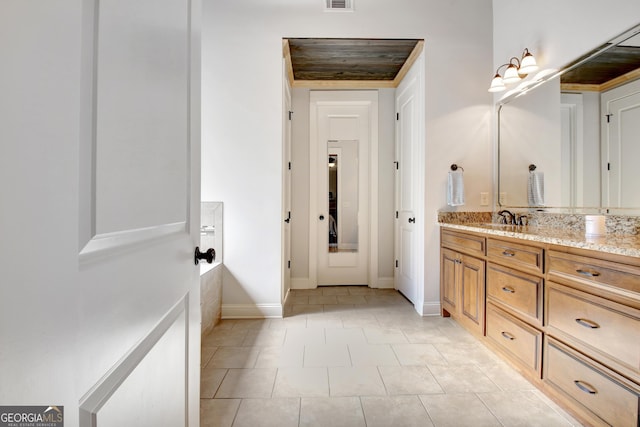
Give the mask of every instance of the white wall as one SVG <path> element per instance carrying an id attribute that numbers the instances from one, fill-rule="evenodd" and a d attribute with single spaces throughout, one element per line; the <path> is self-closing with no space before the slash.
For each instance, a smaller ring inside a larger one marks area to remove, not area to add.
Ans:
<path id="1" fill-rule="evenodd" d="M 425 300 L 437 310 L 439 295 L 439 229 L 436 223 L 436 211 L 446 207 L 445 189 L 448 168 L 451 163 L 463 165 L 467 179 L 467 210 L 478 209 L 479 191 L 491 191 L 490 109 L 491 97 L 485 89 L 492 65 L 492 14 L 491 1 L 398 0 L 393 2 L 374 0 L 358 2 L 354 13 L 324 13 L 321 0 L 237 0 L 225 2 L 204 0 L 203 63 L 202 195 L 204 200 L 222 200 L 225 204 L 225 263 L 227 271 L 224 279 L 223 304 L 279 304 L 281 280 L 280 264 L 281 190 L 281 147 L 282 143 L 281 114 L 281 38 L 286 37 L 344 37 L 425 38 L 426 150 L 425 252 Z M 305 276 L 305 266 L 294 263 L 294 276 Z M 294 113 L 300 116 L 300 96 L 293 94 Z M 309 214 L 302 211 L 292 213 L 293 218 L 301 219 Z M 305 232 L 292 225 L 292 233 Z M 298 245 L 294 242 L 293 253 L 297 256 Z M 300 185 L 293 174 L 294 188 Z M 299 135 L 293 130 L 294 145 Z"/>

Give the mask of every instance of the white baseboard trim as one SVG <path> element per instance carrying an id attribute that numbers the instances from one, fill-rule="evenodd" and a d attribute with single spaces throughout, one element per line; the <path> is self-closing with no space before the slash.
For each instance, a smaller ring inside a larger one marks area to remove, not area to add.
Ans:
<path id="1" fill-rule="evenodd" d="M 392 277 L 379 277 L 377 281 L 377 288 L 382 289 L 394 289 L 395 287 L 394 278 Z"/>
<path id="2" fill-rule="evenodd" d="M 291 278 L 291 289 L 313 289 L 316 287 L 311 285 L 309 278 Z"/>
<path id="3" fill-rule="evenodd" d="M 283 318 L 283 306 L 280 304 L 223 304 L 221 308 L 221 315 L 222 319 L 252 319 L 275 318 Z"/>
<path id="4" fill-rule="evenodd" d="M 441 314 L 441 306 L 439 301 L 434 301 L 436 302 L 424 302 L 422 308 L 422 316 L 440 316 Z"/>

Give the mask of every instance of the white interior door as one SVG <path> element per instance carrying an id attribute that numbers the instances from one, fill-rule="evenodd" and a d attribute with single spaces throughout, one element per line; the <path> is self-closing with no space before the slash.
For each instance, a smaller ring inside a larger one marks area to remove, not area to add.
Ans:
<path id="1" fill-rule="evenodd" d="M 63 406 L 65 426 L 195 426 L 199 424 L 199 364 L 200 324 L 199 269 L 194 265 L 193 250 L 199 239 L 199 57 L 199 2 L 183 0 L 93 1 L 75 2 L 0 2 L 0 51 L 6 64 L 0 67 L 0 140 L 0 241 L 0 274 L 3 283 L 0 292 L 0 400 L 3 404 Z"/>
<path id="2" fill-rule="evenodd" d="M 419 81 L 415 72 L 406 77 L 398 89 L 396 100 L 397 115 L 396 126 L 396 201 L 395 242 L 396 263 L 395 274 L 395 287 L 407 298 L 415 304 L 417 300 L 418 276 L 418 264 L 417 245 L 419 225 L 418 215 L 421 201 L 420 192 L 422 187 L 420 183 L 420 128 L 418 124 L 420 107 Z"/>
<path id="3" fill-rule="evenodd" d="M 627 208 L 640 206 L 640 193 L 637 189 L 637 184 L 640 180 L 640 169 L 636 163 L 640 157 L 640 145 L 637 140 L 640 133 L 640 81 L 636 81 L 602 94 L 602 110 L 605 115 L 603 119 L 603 177 L 603 205 L 609 207 Z"/>
<path id="4" fill-rule="evenodd" d="M 287 75 L 285 61 L 283 59 L 283 133 L 284 137 L 283 146 L 283 215 L 283 249 L 282 260 L 283 282 L 281 299 L 283 304 L 291 285 L 291 223 L 292 219 L 291 208 L 291 197 L 292 191 L 291 170 L 292 166 L 291 159 L 291 140 L 293 111 L 292 110 L 291 89 Z"/>
<path id="5" fill-rule="evenodd" d="M 363 92 L 365 100 L 359 100 L 353 93 L 343 92 L 337 95 L 339 99 L 333 98 L 326 92 L 311 92 L 311 154 L 310 174 L 311 178 L 310 259 L 310 279 L 318 285 L 369 284 L 370 194 L 370 144 L 372 136 L 372 110 L 377 108 L 377 92 Z"/>

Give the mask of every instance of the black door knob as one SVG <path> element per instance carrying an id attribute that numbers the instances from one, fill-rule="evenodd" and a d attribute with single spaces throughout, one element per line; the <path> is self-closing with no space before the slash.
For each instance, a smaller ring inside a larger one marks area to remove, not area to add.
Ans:
<path id="1" fill-rule="evenodd" d="M 413 218 L 409 218 L 408 221 L 410 223 L 415 223 L 415 217 Z"/>
<path id="2" fill-rule="evenodd" d="M 319 218 L 319 220 L 324 220 L 325 219 L 324 215 L 320 215 Z"/>
<path id="3" fill-rule="evenodd" d="M 195 265 L 199 264 L 200 260 L 206 260 L 207 263 L 212 264 L 215 259 L 216 254 L 215 253 L 215 249 L 211 248 L 204 252 L 200 252 L 200 248 L 196 246 L 194 256 L 194 261 Z"/>

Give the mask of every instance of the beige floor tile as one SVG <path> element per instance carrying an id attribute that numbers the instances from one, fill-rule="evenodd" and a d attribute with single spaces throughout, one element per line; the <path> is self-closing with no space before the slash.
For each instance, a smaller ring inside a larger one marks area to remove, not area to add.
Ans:
<path id="1" fill-rule="evenodd" d="M 514 369 L 506 363 L 499 363 L 495 365 L 487 365 L 482 367 L 482 372 L 488 377 L 503 391 L 512 391 L 535 390 L 535 386 L 521 375 Z"/>
<path id="2" fill-rule="evenodd" d="M 201 382 L 200 391 L 200 398 L 213 398 L 215 394 L 223 380 L 228 370 L 226 369 L 213 368 L 209 367 L 202 370 L 201 373 L 200 384 Z"/>
<path id="3" fill-rule="evenodd" d="M 435 425 L 439 427 L 497 427 L 502 426 L 499 421 L 475 394 L 471 393 L 467 394 L 443 394 L 421 395 L 420 398 Z"/>
<path id="4" fill-rule="evenodd" d="M 289 302 L 292 304 L 309 304 L 309 297 L 307 296 L 291 296 Z"/>
<path id="5" fill-rule="evenodd" d="M 428 368 L 420 366 L 402 366 L 398 367 L 390 366 L 380 366 L 378 369 L 381 375 L 386 388 L 389 395 L 412 395 L 438 393 L 445 393 L 431 373 Z"/>
<path id="6" fill-rule="evenodd" d="M 253 330 L 249 330 L 242 344 L 244 346 L 277 346 L 283 344 L 286 331 L 284 330 L 272 329 L 268 328 L 268 329 Z"/>
<path id="7" fill-rule="evenodd" d="M 323 328 L 295 328 L 291 329 L 289 327 L 286 331 L 284 345 L 297 345 L 320 344 L 325 344 L 325 332 Z"/>
<path id="8" fill-rule="evenodd" d="M 446 393 L 470 393 L 499 392 L 500 388 L 483 373 L 484 368 L 473 365 L 455 365 L 453 366 L 430 366 L 430 370 L 438 382 Z"/>
<path id="9" fill-rule="evenodd" d="M 358 305 L 367 304 L 368 302 L 365 296 L 359 295 L 340 295 L 337 297 L 338 303 L 339 304 L 345 304 Z"/>
<path id="10" fill-rule="evenodd" d="M 342 319 L 331 313 L 324 312 L 324 316 L 318 316 L 307 319 L 307 327 L 310 329 L 317 328 L 321 329 L 334 328 L 343 328 Z"/>
<path id="11" fill-rule="evenodd" d="M 367 427 L 389 427 L 393 426 L 404 427 L 429 427 L 434 425 L 431 421 L 423 405 L 417 396 L 400 396 L 368 397 L 361 397 L 362 406 L 364 411 Z"/>
<path id="12" fill-rule="evenodd" d="M 399 366 L 399 362 L 390 345 L 386 344 L 349 344 L 348 348 L 353 366 Z"/>
<path id="13" fill-rule="evenodd" d="M 449 343 L 453 342 L 450 337 L 442 333 L 442 331 L 436 327 L 429 325 L 424 325 L 416 324 L 416 327 L 404 328 L 402 330 L 407 339 L 411 343 L 420 344 Z"/>
<path id="14" fill-rule="evenodd" d="M 379 373 L 376 367 L 328 367 L 330 396 L 386 396 L 386 390 Z"/>
<path id="15" fill-rule="evenodd" d="M 265 347 L 261 349 L 256 361 L 255 368 L 264 368 L 273 367 L 277 368 L 294 367 L 302 367 L 303 365 L 304 346 L 294 345 L 283 346 Z"/>
<path id="16" fill-rule="evenodd" d="M 305 316 L 298 316 L 296 317 L 286 317 L 279 319 L 271 319 L 269 326 L 270 329 L 278 329 L 301 328 L 307 328 L 307 320 Z"/>
<path id="17" fill-rule="evenodd" d="M 200 399 L 200 427 L 231 427 L 241 400 L 239 399 Z"/>
<path id="18" fill-rule="evenodd" d="M 238 330 L 232 329 L 219 329 L 216 327 L 207 335 L 202 340 L 202 347 L 234 346 L 240 346 L 247 334 L 247 330 L 239 329 Z"/>
<path id="19" fill-rule="evenodd" d="M 201 349 L 201 368 L 205 368 L 207 364 L 215 352 L 217 351 L 218 347 L 206 347 L 202 346 Z"/>
<path id="20" fill-rule="evenodd" d="M 322 287 L 322 294 L 326 296 L 327 295 L 349 295 L 349 287 Z"/>
<path id="21" fill-rule="evenodd" d="M 309 303 L 310 305 L 319 304 L 336 304 L 338 303 L 337 298 L 335 295 L 319 295 L 317 296 L 309 296 Z"/>
<path id="22" fill-rule="evenodd" d="M 351 366 L 351 361 L 348 350 L 347 345 L 343 344 L 310 344 L 305 346 L 304 359 L 303 366 L 308 367 L 321 367 L 344 366 Z"/>
<path id="23" fill-rule="evenodd" d="M 353 344 L 366 344 L 366 339 L 362 330 L 363 329 L 357 328 L 346 329 L 342 328 L 339 329 L 335 328 L 325 328 L 326 342 L 328 344 L 340 344 L 344 345 Z"/>
<path id="24" fill-rule="evenodd" d="M 355 308 L 355 306 L 351 304 L 324 304 L 323 307 L 324 313 L 336 315 L 340 315 L 344 313 L 347 313 L 351 311 Z"/>
<path id="25" fill-rule="evenodd" d="M 272 393 L 277 371 L 275 368 L 255 368 L 251 369 L 229 369 L 218 390 L 215 395 L 215 399 L 228 398 L 270 398 Z"/>
<path id="26" fill-rule="evenodd" d="M 321 397 L 329 395 L 328 375 L 327 368 L 282 368 L 278 370 L 273 393 L 273 397 Z"/>
<path id="27" fill-rule="evenodd" d="M 479 393 L 478 396 L 483 402 L 502 423 L 504 426 L 525 426 L 529 427 L 568 426 L 572 425 L 564 416 L 557 412 L 550 406 L 543 401 L 537 394 L 532 391 L 521 391 L 517 392 L 511 391 L 512 392 Z"/>
<path id="28" fill-rule="evenodd" d="M 294 316 L 306 314 L 321 313 L 323 312 L 323 305 L 315 304 L 317 305 L 292 305 L 291 307 L 290 316 Z"/>
<path id="29" fill-rule="evenodd" d="M 367 328 L 362 328 L 369 344 L 387 344 L 408 343 L 407 339 L 400 329 L 395 329 Z"/>
<path id="30" fill-rule="evenodd" d="M 236 322 L 233 328 L 235 330 L 252 330 L 259 329 L 268 328 L 269 324 L 269 319 L 236 319 Z"/>
<path id="31" fill-rule="evenodd" d="M 291 291 L 293 296 L 313 296 L 322 295 L 323 290 L 320 286 L 319 288 L 311 289 L 299 289 L 293 290 Z"/>
<path id="32" fill-rule="evenodd" d="M 348 289 L 350 295 L 369 295 L 377 293 L 378 291 L 365 286 L 349 286 Z"/>
<path id="33" fill-rule="evenodd" d="M 300 422 L 298 426 L 303 427 L 366 427 L 364 416 L 359 398 L 355 397 L 333 397 L 331 398 L 301 398 Z"/>
<path id="34" fill-rule="evenodd" d="M 299 422 L 300 402 L 300 398 L 274 398 L 272 399 L 244 399 L 241 403 L 232 427 L 297 427 Z"/>
<path id="35" fill-rule="evenodd" d="M 437 349 L 431 344 L 393 344 L 392 348 L 396 355 L 401 365 L 409 366 L 410 365 L 417 365 L 421 366 L 430 365 L 447 365 L 447 362 Z"/>
<path id="36" fill-rule="evenodd" d="M 251 347 L 220 347 L 212 357 L 206 367 L 219 368 L 250 368 L 254 367 L 259 351 L 258 349 Z"/>
<path id="37" fill-rule="evenodd" d="M 476 340 L 476 342 L 462 343 L 457 342 L 448 344 L 442 344 L 438 343 L 434 344 L 436 348 L 451 365 L 456 365 L 471 364 L 484 366 L 485 365 L 494 365 L 501 362 L 499 358 Z"/>
<path id="38" fill-rule="evenodd" d="M 376 317 L 372 314 L 368 314 L 352 315 L 353 311 L 349 311 L 344 315 L 342 316 L 343 328 L 379 328 L 379 324 Z"/>

